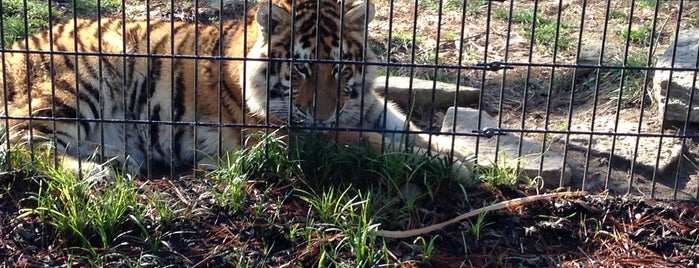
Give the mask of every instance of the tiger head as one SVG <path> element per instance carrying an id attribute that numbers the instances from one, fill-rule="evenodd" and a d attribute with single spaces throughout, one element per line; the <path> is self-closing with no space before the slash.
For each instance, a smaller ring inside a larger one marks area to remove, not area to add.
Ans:
<path id="1" fill-rule="evenodd" d="M 354 2 L 350 0 L 272 0 L 258 4 L 255 21 L 259 26 L 259 31 L 255 45 L 249 51 L 244 73 L 246 102 L 252 113 L 296 125 L 343 126 L 350 127 L 360 125 L 362 114 L 360 110 L 363 96 L 371 90 L 375 74 L 374 67 L 365 62 L 376 62 L 376 56 L 366 48 L 366 26 L 374 17 L 374 5 L 368 2 Z"/>

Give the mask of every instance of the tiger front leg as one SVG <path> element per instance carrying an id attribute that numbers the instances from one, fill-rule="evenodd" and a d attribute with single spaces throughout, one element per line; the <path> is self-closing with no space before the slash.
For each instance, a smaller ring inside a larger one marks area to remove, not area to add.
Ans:
<path id="1" fill-rule="evenodd" d="M 424 155 L 433 155 L 443 159 L 449 160 L 451 164 L 451 177 L 459 181 L 467 181 L 473 179 L 473 154 L 466 149 L 454 145 L 453 151 L 451 146 L 446 144 L 447 137 L 433 136 L 431 142 L 428 134 L 400 134 L 409 139 L 407 144 L 413 145 L 412 150 L 415 154 Z M 405 140 L 397 141 L 389 136 L 385 136 L 380 133 L 372 132 L 344 131 L 337 132 L 340 141 L 350 144 L 359 141 L 363 144 L 369 146 L 375 150 L 379 151 L 384 150 L 404 150 Z"/>
<path id="2" fill-rule="evenodd" d="M 428 148 L 432 152 L 436 152 L 441 157 L 446 157 L 453 161 L 452 168 L 452 175 L 455 179 L 462 180 L 471 180 L 473 176 L 475 153 L 473 150 L 459 144 L 458 140 L 454 140 L 447 136 L 432 135 L 420 133 L 416 134 L 415 143 L 418 146 L 422 148 Z"/>

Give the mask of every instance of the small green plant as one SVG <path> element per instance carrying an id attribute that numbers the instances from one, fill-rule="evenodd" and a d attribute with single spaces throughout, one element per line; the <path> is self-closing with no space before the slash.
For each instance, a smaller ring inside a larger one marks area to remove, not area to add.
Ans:
<path id="1" fill-rule="evenodd" d="M 626 12 L 621 11 L 616 9 L 613 9 L 609 11 L 609 18 L 612 19 L 617 20 L 622 22 L 626 21 Z"/>
<path id="2" fill-rule="evenodd" d="M 477 168 L 475 176 L 478 180 L 489 183 L 493 185 L 511 185 L 516 183 L 520 179 L 524 178 L 524 174 L 523 169 L 520 168 L 520 159 L 511 160 L 507 158 L 507 154 L 505 152 L 501 152 L 498 162 L 489 158 L 488 163 Z"/>
<path id="3" fill-rule="evenodd" d="M 422 45 L 423 41 L 422 36 L 421 38 L 419 34 L 415 35 L 410 32 L 408 32 L 403 30 L 399 30 L 395 32 L 391 36 L 393 44 L 398 46 L 407 48 L 412 47 L 414 46 L 419 47 Z"/>
<path id="4" fill-rule="evenodd" d="M 650 46 L 652 38 L 652 25 L 650 22 L 646 22 L 639 28 L 632 28 L 631 31 L 625 28 L 617 31 L 617 35 L 618 34 L 622 41 L 626 42 L 627 40 L 632 43 L 643 46 Z"/>
<path id="5" fill-rule="evenodd" d="M 398 76 L 406 76 L 410 74 L 409 70 L 406 69 L 408 68 L 402 67 L 384 67 L 382 66 L 377 68 L 377 76 L 389 76 L 393 77 Z"/>
<path id="6" fill-rule="evenodd" d="M 461 34 L 457 31 L 447 31 L 443 33 L 442 34 L 441 38 L 445 41 L 455 41 L 459 39 Z"/>
<path id="7" fill-rule="evenodd" d="M 122 0 L 78 0 L 74 1 L 71 1 L 71 4 L 74 4 L 76 9 L 81 10 L 96 10 L 99 4 L 100 12 L 105 13 L 109 13 L 113 12 L 118 9 L 121 5 Z"/>
<path id="8" fill-rule="evenodd" d="M 429 263 L 429 262 L 432 257 L 434 253 L 436 240 L 439 239 L 439 235 L 436 235 L 431 237 L 429 241 L 426 240 L 422 237 L 421 236 L 414 239 L 412 244 L 416 246 L 412 248 L 415 249 L 420 253 L 422 254 L 422 261 Z"/>
<path id="9" fill-rule="evenodd" d="M 512 14 L 511 22 L 521 24 L 524 35 L 528 38 L 533 39 L 535 44 L 547 49 L 552 49 L 555 47 L 562 49 L 570 49 L 575 46 L 575 42 L 569 35 L 573 28 L 568 24 L 564 22 L 557 23 L 556 20 L 545 18 L 540 15 L 534 15 L 532 11 L 520 10 Z M 505 11 L 500 11 L 496 10 L 495 18 L 508 19 L 510 15 Z M 532 27 L 535 27 L 532 36 Z"/>
<path id="10" fill-rule="evenodd" d="M 36 203 L 35 207 L 21 209 L 17 219 L 21 219 L 30 216 L 37 216 L 46 226 L 50 226 L 55 229 L 58 239 L 68 246 L 76 249 L 75 254 L 87 254 L 86 258 L 98 261 L 99 255 L 96 248 L 109 248 L 121 234 L 120 227 L 127 219 L 129 214 L 140 214 L 140 206 L 137 200 L 133 183 L 120 176 L 115 176 L 114 180 L 107 182 L 107 178 L 87 178 L 83 180 L 72 174 L 55 167 L 51 162 L 39 162 L 39 169 L 46 177 L 39 179 L 39 190 L 34 196 Z M 52 159 L 46 154 L 42 159 Z M 107 185 L 100 187 L 99 185 L 104 183 Z"/>
<path id="11" fill-rule="evenodd" d="M 304 190 L 299 190 L 300 193 L 299 198 L 309 204 L 314 210 L 318 219 L 323 222 L 331 222 L 336 223 L 342 221 L 341 217 L 342 215 L 340 210 L 343 208 L 343 203 L 347 194 L 351 187 L 347 187 L 344 191 L 337 193 L 331 188 L 320 194 L 313 192 L 307 192 Z"/>
<path id="12" fill-rule="evenodd" d="M 699 12 L 694 12 L 694 13 L 690 15 L 690 17 L 688 21 L 688 24 L 694 26 L 699 26 Z"/>
<path id="13" fill-rule="evenodd" d="M 9 46 L 13 42 L 37 31 L 45 29 L 49 26 L 49 21 L 62 17 L 62 12 L 49 6 L 47 1 L 43 0 L 3 0 L 0 12 L 2 19 L 2 27 L 3 33 L 2 40 L 5 47 Z"/>
<path id="14" fill-rule="evenodd" d="M 617 89 L 610 92 L 610 99 L 619 99 L 624 106 L 636 105 L 644 101 L 644 90 L 646 82 L 646 70 L 638 69 L 631 69 L 635 67 L 643 67 L 647 66 L 647 55 L 643 52 L 636 52 L 628 55 L 626 59 L 626 63 L 620 62 L 613 63 L 613 65 L 619 66 L 632 67 L 628 69 L 624 68 L 620 69 L 613 69 L 602 75 L 601 80 L 602 83 L 609 83 L 618 84 Z M 621 80 L 623 76 L 623 87 L 621 87 Z"/>
<path id="15" fill-rule="evenodd" d="M 450 74 L 447 70 L 439 69 L 435 71 L 428 71 L 424 73 L 424 79 L 428 80 L 441 81 L 439 82 L 453 83 L 456 81 L 456 77 L 452 74 Z"/>
<path id="16" fill-rule="evenodd" d="M 422 11 L 429 11 L 438 12 L 440 7 L 440 2 L 442 1 L 426 0 L 418 0 L 418 8 Z M 444 6 L 442 6 L 443 10 Z"/>
<path id="17" fill-rule="evenodd" d="M 639 8 L 653 8 L 657 5 L 662 5 L 662 2 L 664 1 L 652 0 L 636 0 L 634 6 L 634 7 Z"/>
<path id="18" fill-rule="evenodd" d="M 479 16 L 483 12 L 485 7 L 488 5 L 489 1 L 485 0 L 448 0 L 446 5 L 448 9 L 461 10 L 464 1 L 466 1 L 466 6 L 465 8 L 466 14 L 473 16 Z"/>
<path id="19" fill-rule="evenodd" d="M 493 13 L 493 17 L 496 19 L 505 20 L 509 19 L 509 12 L 507 9 L 501 8 L 496 8 Z"/>
<path id="20" fill-rule="evenodd" d="M 474 235 L 476 239 L 480 239 L 483 227 L 484 227 L 490 224 L 485 222 L 485 217 L 487 213 L 485 212 L 484 212 L 479 214 L 475 221 L 469 220 L 471 219 L 468 220 L 470 233 Z"/>
<path id="21" fill-rule="evenodd" d="M 383 43 L 377 42 L 373 40 L 371 40 L 368 42 L 370 50 L 374 52 L 377 55 L 381 55 L 385 54 L 387 50 L 386 49 Z"/>

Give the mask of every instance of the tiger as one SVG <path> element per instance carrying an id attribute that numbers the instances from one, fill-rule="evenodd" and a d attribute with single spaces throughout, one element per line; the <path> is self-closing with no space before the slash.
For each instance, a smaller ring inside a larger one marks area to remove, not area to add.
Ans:
<path id="1" fill-rule="evenodd" d="M 368 1 L 332 0 L 271 0 L 258 3 L 241 18 L 210 24 L 175 21 L 135 20 L 122 18 L 72 19 L 27 37 L 2 50 L 2 70 L 0 98 L 4 139 L 11 144 L 34 147 L 47 146 L 60 156 L 62 169 L 85 176 L 103 176 L 109 166 L 120 166 L 129 172 L 144 174 L 159 168 L 191 168 L 216 165 L 224 154 L 243 149 L 246 136 L 263 131 L 266 126 L 293 126 L 346 129 L 374 129 L 387 131 L 334 131 L 340 141 L 349 143 L 361 140 L 380 150 L 396 139 L 396 130 L 420 132 L 397 106 L 372 90 L 378 58 L 367 46 L 367 25 L 375 16 L 375 6 Z M 451 153 L 425 134 L 416 134 L 415 146 L 440 153 Z M 455 152 L 456 158 L 465 158 L 465 153 Z"/>

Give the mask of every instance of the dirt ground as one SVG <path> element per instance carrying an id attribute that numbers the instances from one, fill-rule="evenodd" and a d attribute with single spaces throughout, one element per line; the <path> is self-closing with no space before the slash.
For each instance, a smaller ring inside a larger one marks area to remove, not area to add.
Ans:
<path id="1" fill-rule="evenodd" d="M 601 194 L 539 201 L 486 214 L 483 225 L 475 235 L 469 225 L 474 219 L 455 224 L 426 236 L 435 240 L 433 254 L 427 260 L 413 239 L 384 239 L 393 257 L 389 262 L 407 267 L 696 267 L 699 263 L 699 204 L 695 201 L 679 200 L 667 201 L 605 195 Z M 177 180 L 159 180 L 137 181 L 139 194 L 157 192 L 163 197 L 170 196 L 185 200 L 197 220 L 175 221 L 165 229 L 148 229 L 149 233 L 163 233 L 161 245 L 153 252 L 151 242 L 139 238 L 139 229 L 127 220 L 119 228 L 127 231 L 110 243 L 113 247 L 96 249 L 108 267 L 123 267 L 117 264 L 129 260 L 143 267 L 229 267 L 232 261 L 248 260 L 252 266 L 263 265 L 267 267 L 314 267 L 319 260 L 319 247 L 332 246 L 332 240 L 342 239 L 342 233 L 330 234 L 312 243 L 289 234 L 307 225 L 308 204 L 288 192 L 298 181 L 280 183 L 271 177 L 251 185 L 243 209 L 231 214 L 228 208 L 212 205 L 211 194 L 205 191 L 200 178 L 182 178 Z M 38 218 L 15 219 L 19 207 L 31 207 L 30 191 L 36 191 L 37 182 L 3 174 L 0 183 L 11 186 L 12 191 L 0 194 L 0 267 L 51 267 L 68 263 L 75 267 L 90 266 L 88 262 L 71 254 L 81 253 L 79 249 L 66 250 L 70 245 L 58 244 L 54 228 L 42 224 Z M 536 189 L 505 186 L 495 188 L 484 186 L 467 189 L 470 197 L 465 201 L 457 197 L 463 194 L 455 187 L 441 187 L 431 204 L 422 204 L 421 214 L 414 217 L 424 225 L 435 224 L 497 200 L 505 200 L 536 194 Z M 253 208 L 256 204 L 267 208 L 261 213 Z M 390 228 L 392 222 L 383 222 L 382 226 Z M 279 200 L 285 200 L 281 206 L 274 205 Z M 270 249 L 262 245 L 275 245 Z"/>
<path id="2" fill-rule="evenodd" d="M 497 18 L 496 13 L 512 9 L 512 14 L 535 11 L 534 1 L 503 1 L 470 9 L 467 0 L 465 17 L 461 9 L 449 9 L 449 1 L 445 1 L 440 14 L 437 7 L 425 5 L 430 1 L 386 1 L 377 1 L 377 19 L 371 27 L 376 30 L 372 35 L 379 43 L 388 44 L 387 32 L 393 32 L 393 44 L 384 55 L 387 61 L 470 66 L 484 62 L 508 62 L 512 68 L 496 71 L 439 69 L 446 75 L 432 75 L 436 68 L 416 68 L 411 71 L 418 77 L 443 79 L 482 89 L 483 102 L 472 105 L 495 117 L 504 129 L 510 129 L 518 135 L 522 129 L 525 138 L 541 142 L 543 147 L 562 155 L 573 168 L 572 187 L 596 192 L 607 188 L 610 193 L 665 198 L 699 197 L 699 176 L 696 163 L 699 155 L 696 125 L 679 122 L 665 122 L 658 116 L 657 107 L 649 97 L 652 72 L 638 74 L 638 83 L 627 78 L 621 95 L 619 72 L 570 68 L 590 50 L 604 50 L 602 65 L 621 66 L 626 57 L 627 66 L 652 66 L 656 57 L 670 45 L 676 29 L 697 28 L 699 24 L 695 14 L 699 13 L 699 2 L 685 2 L 679 17 L 679 2 L 662 2 L 656 13 L 654 1 L 637 1 L 632 11 L 632 1 L 600 1 L 538 1 L 537 11 L 541 18 L 566 23 L 571 30 L 559 38 L 568 37 L 572 42 L 556 49 L 532 42 L 520 24 Z M 612 143 L 607 133 L 634 133 L 636 127 L 624 129 L 627 125 L 640 125 L 642 133 L 671 135 L 684 133 L 694 137 L 682 140 L 666 138 L 661 148 L 658 140 L 645 138 Z M 432 111 L 425 107 L 416 109 L 417 120 L 424 127 L 440 130 L 443 111 Z M 656 30 L 651 39 L 649 30 L 645 41 L 626 40 L 622 32 L 640 33 L 644 27 Z M 415 31 L 418 37 L 416 46 L 395 42 L 399 33 Z M 596 131 L 595 136 L 565 135 L 565 131 Z M 600 51 L 582 63 L 597 65 Z M 390 73 L 400 75 L 410 74 L 411 70 L 401 69 Z M 673 150 L 674 156 L 665 159 L 664 150 Z M 552 131 L 558 134 L 542 134 L 536 131 Z M 677 145 L 672 148 L 666 147 L 669 140 Z M 431 119 L 436 124 L 429 126 L 425 123 Z M 461 43 L 452 36 L 463 36 Z M 479 1 L 469 1 L 478 7 Z M 439 24 L 439 32 L 432 27 Z"/>

